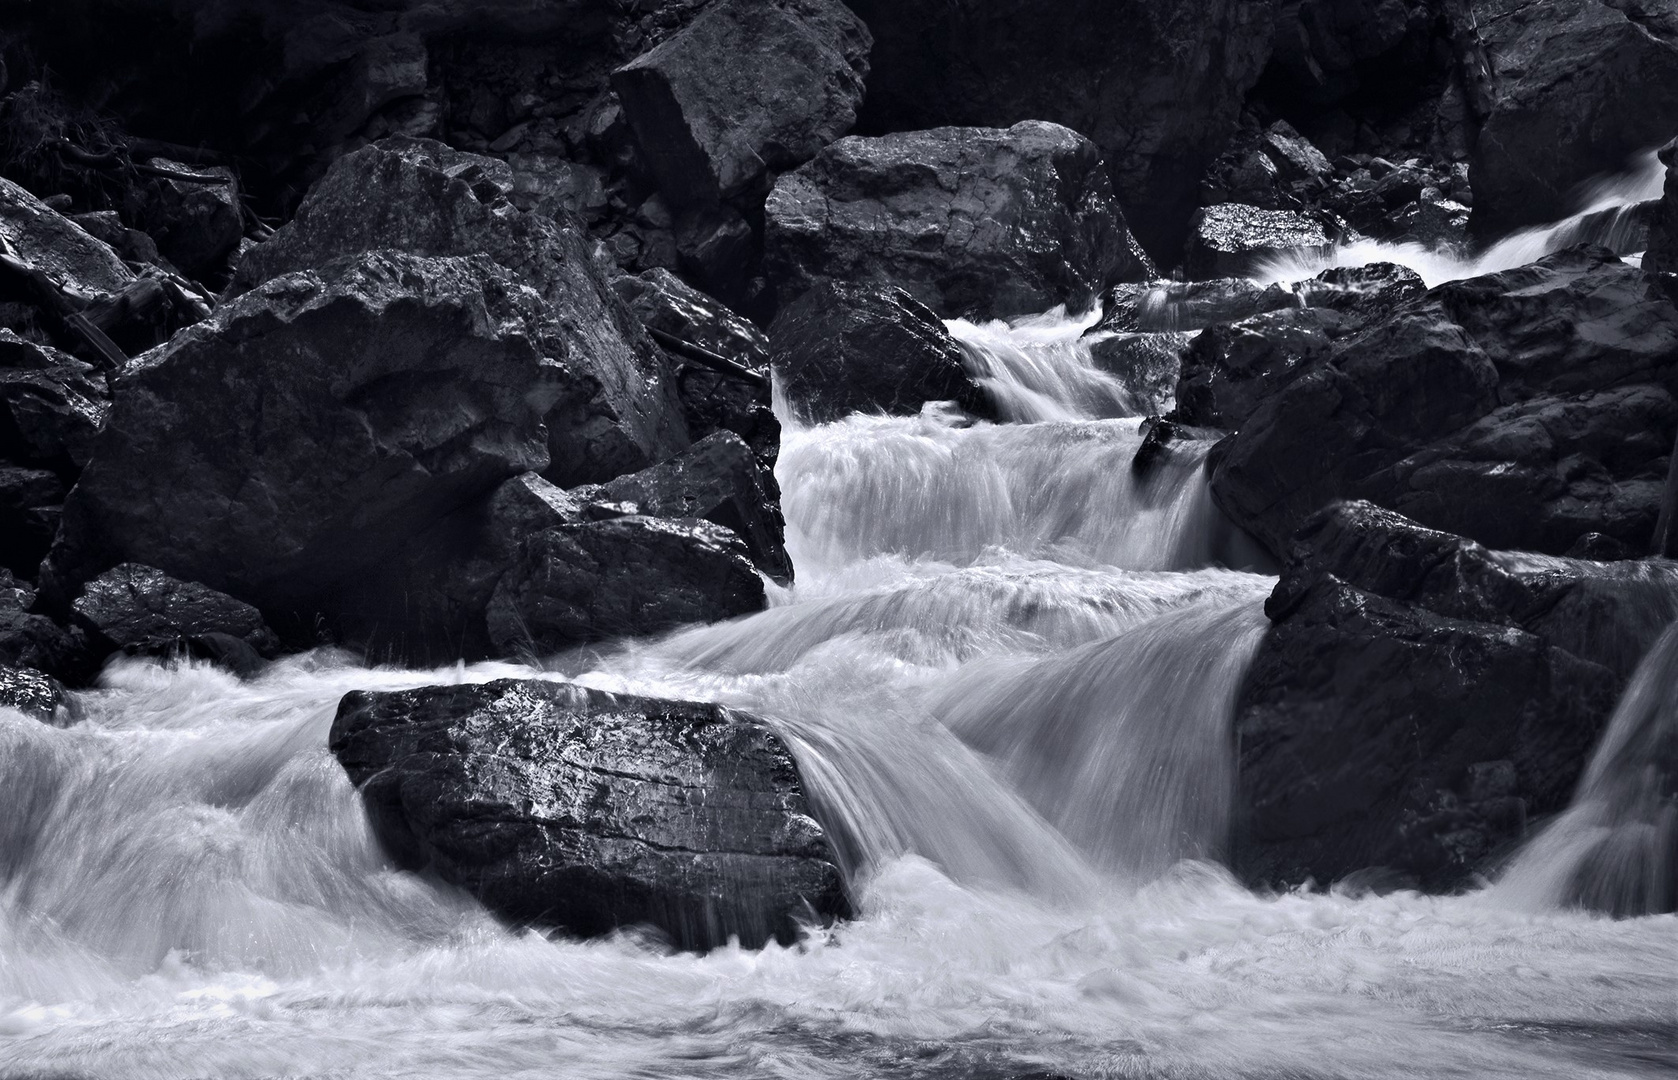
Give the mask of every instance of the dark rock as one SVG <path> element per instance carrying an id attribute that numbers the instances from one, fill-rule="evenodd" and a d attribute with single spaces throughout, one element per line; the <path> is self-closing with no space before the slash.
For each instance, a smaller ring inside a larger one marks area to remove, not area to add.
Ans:
<path id="1" fill-rule="evenodd" d="M 1280 557 L 1289 536 L 1310 514 L 1337 498 L 1364 498 L 1436 527 L 1500 548 L 1564 553 L 1587 531 L 1645 549 L 1652 532 L 1678 417 L 1678 310 L 1641 275 L 1602 249 L 1578 247 L 1522 268 L 1442 286 L 1336 345 L 1330 358 L 1262 403 L 1243 426 L 1213 472 L 1212 494 L 1232 519 Z"/>
<path id="2" fill-rule="evenodd" d="M 549 304 L 556 339 L 550 354 L 562 392 L 547 416 L 551 463 L 545 474 L 561 486 L 605 480 L 666 458 L 688 444 L 672 377 L 664 358 L 611 289 L 579 227 L 518 210 L 508 199 L 515 187 L 514 172 L 505 162 L 456 151 L 436 142 L 398 137 L 365 148 L 339 160 L 304 201 L 295 219 L 245 258 L 238 274 L 243 285 L 253 285 L 281 273 L 320 266 L 342 255 L 387 248 L 428 256 L 487 255 L 531 287 Z"/>
<path id="3" fill-rule="evenodd" d="M 1019 0 L 984 0 L 954 4 L 938 0 L 856 0 L 851 6 L 868 22 L 876 41 L 862 123 L 866 131 L 900 131 L 949 124 L 1004 126 L 1028 119 L 1050 120 L 1086 134 L 1099 145 L 1110 166 L 1118 196 L 1133 215 L 1138 236 L 1156 255 L 1180 250 L 1198 179 L 1235 129 L 1246 93 L 1258 78 L 1271 49 L 1271 3 L 1207 0 L 1165 4 L 1144 0 L 1071 0 L 1053 5 Z"/>
<path id="4" fill-rule="evenodd" d="M 262 659 L 278 655 L 279 640 L 254 607 L 198 583 L 179 581 L 153 568 L 126 562 L 90 580 L 72 608 L 76 622 L 86 633 L 91 646 L 104 653 L 119 651 L 129 655 L 170 656 L 184 654 L 219 660 L 236 671 L 249 672 L 261 666 Z"/>
<path id="5" fill-rule="evenodd" d="M 223 167 L 195 167 L 157 157 L 147 164 L 175 173 L 206 177 L 203 183 L 152 177 L 137 193 L 137 205 L 132 208 L 133 219 L 155 240 L 161 254 L 188 276 L 199 277 L 219 270 L 238 245 L 244 230 L 239 188 L 233 170 Z"/>
<path id="6" fill-rule="evenodd" d="M 954 400 L 972 412 L 989 413 L 989 400 L 965 369 L 960 349 L 939 319 L 902 289 L 876 289 L 828 282 L 810 291 L 782 310 L 770 330 L 775 374 L 791 406 L 812 423 L 831 422 L 857 411 L 915 415 L 926 402 Z"/>
<path id="7" fill-rule="evenodd" d="M 51 471 L 0 465 L 0 565 L 17 574 L 32 577 L 48 549 L 57 530 L 60 510 L 67 488 L 58 475 Z"/>
<path id="8" fill-rule="evenodd" d="M 120 293 L 135 280 L 135 275 L 109 247 L 11 181 L 0 179 L 0 237 L 17 257 L 48 276 L 55 284 L 89 297 L 109 297 Z"/>
<path id="9" fill-rule="evenodd" d="M 487 613 L 488 634 L 503 656 L 526 651 L 548 653 L 604 639 L 660 633 L 686 624 L 718 621 L 762 610 L 766 602 L 764 584 L 753 568 L 746 546 L 733 531 L 706 521 L 633 515 L 550 529 L 526 539 L 515 563 L 498 583 Z"/>
<path id="10" fill-rule="evenodd" d="M 1651 273 L 1678 273 L 1678 139 L 1661 148 L 1660 159 L 1667 165 L 1663 196 L 1654 212 L 1642 269 Z"/>
<path id="11" fill-rule="evenodd" d="M 55 469 L 68 478 L 87 462 L 94 442 L 107 414 L 109 395 L 103 378 L 89 365 L 48 348 L 30 345 L 0 330 L 0 353 L 10 347 L 17 353 L 31 353 L 51 366 L 0 367 L 0 457 L 35 466 Z"/>
<path id="12" fill-rule="evenodd" d="M 1194 215 L 1183 268 L 1191 278 L 1199 279 L 1252 276 L 1265 261 L 1286 255 L 1312 256 L 1329 254 L 1339 241 L 1316 218 L 1294 211 L 1264 210 L 1234 202 L 1207 207 Z"/>
<path id="13" fill-rule="evenodd" d="M 473 894 L 504 919 L 590 936 L 650 924 L 682 948 L 711 949 L 737 936 L 746 948 L 795 937 L 799 923 L 848 915 L 849 907 L 831 843 L 810 812 L 796 764 L 784 744 L 760 721 L 715 705 L 614 695 L 561 682 L 503 680 L 487 684 L 347 694 L 329 736 L 331 749 L 362 793 L 381 843 L 407 868 L 426 868 Z"/>
<path id="14" fill-rule="evenodd" d="M 1189 341 L 1188 334 L 1167 332 L 1121 333 L 1092 332 L 1085 335 L 1092 363 L 1099 369 L 1116 378 L 1130 395 L 1134 407 L 1145 416 L 1171 412 L 1176 404 L 1183 352 Z"/>
<path id="15" fill-rule="evenodd" d="M 1262 314 L 1239 322 L 1213 326 L 1197 335 L 1181 354 L 1180 376 L 1175 388 L 1176 417 L 1187 424 L 1230 430 L 1239 429 L 1260 404 L 1303 373 L 1326 360 L 1333 348 L 1334 313 L 1323 309 L 1291 308 Z"/>
<path id="16" fill-rule="evenodd" d="M 558 389 L 550 356 L 567 348 L 539 297 L 486 258 L 429 258 L 388 252 L 365 254 L 269 281 L 152 353 L 118 379 L 110 420 L 64 512 L 64 530 L 51 558 L 56 586 L 70 599 L 77 585 L 118 562 L 140 562 L 253 602 L 282 631 L 334 616 L 341 585 L 379 564 L 392 547 L 490 490 L 508 476 L 546 465 L 547 441 L 540 419 Z"/>
<path id="17" fill-rule="evenodd" d="M 837 0 L 719 0 L 680 32 L 613 73 L 612 85 L 661 190 L 674 203 L 714 203 L 766 186 L 766 174 L 800 165 L 851 128 L 862 93 L 871 38 L 862 22 Z"/>
<path id="18" fill-rule="evenodd" d="M 1201 182 L 1201 199 L 1204 204 L 1239 203 L 1270 210 L 1296 210 L 1305 207 L 1325 191 L 1334 169 L 1324 155 L 1285 121 L 1277 121 L 1267 129 L 1251 128 L 1240 131 L 1212 164 Z"/>
<path id="19" fill-rule="evenodd" d="M 63 628 L 47 616 L 33 611 L 36 598 L 36 591 L 26 583 L 15 580 L 7 569 L 0 568 L 0 666 L 37 669 L 74 685 L 79 685 L 97 671 L 95 663 L 89 656 L 84 637 L 79 631 Z"/>
<path id="20" fill-rule="evenodd" d="M 1133 473 L 1140 475 L 1149 473 L 1156 464 L 1170 455 L 1170 446 L 1179 439 L 1181 433 L 1177 424 L 1171 420 L 1153 414 L 1145 418 L 1140 427 L 1143 440 L 1132 460 L 1131 466 Z"/>
<path id="21" fill-rule="evenodd" d="M 27 668 L 19 668 L 0 665 L 0 709 L 10 709 L 52 726 L 68 727 L 76 721 L 74 704 L 62 684 L 44 673 Z"/>
<path id="22" fill-rule="evenodd" d="M 1622 542 L 1596 532 L 1584 533 L 1564 555 L 1569 558 L 1608 562 L 1640 558 L 1640 554 Z"/>
<path id="23" fill-rule="evenodd" d="M 590 492 L 590 502 L 633 504 L 641 514 L 672 518 L 702 518 L 731 530 L 743 541 L 756 567 L 782 585 L 791 583 L 794 568 L 784 546 L 784 525 L 779 504 L 780 492 L 773 475 L 761 467 L 746 443 L 731 432 L 719 432 L 696 443 L 691 449 L 662 464 L 611 481 Z"/>
<path id="24" fill-rule="evenodd" d="M 1419 274 L 1398 264 L 1378 262 L 1354 267 L 1337 267 L 1326 270 L 1298 286 L 1299 297 L 1310 307 L 1323 307 L 1358 316 L 1366 320 L 1386 315 L 1401 304 L 1421 296 L 1426 292 L 1426 284 Z"/>
<path id="25" fill-rule="evenodd" d="M 667 356 L 678 373 L 678 389 L 689 434 L 697 441 L 718 431 L 730 431 L 744 439 L 764 463 L 771 468 L 779 453 L 780 425 L 774 416 L 769 385 L 770 345 L 764 332 L 711 297 L 691 287 L 666 269 L 656 268 L 635 276 L 618 276 L 612 285 L 648 329 L 697 346 L 765 378 L 762 382 L 737 377 L 697 362 L 680 352 L 666 347 Z"/>
<path id="26" fill-rule="evenodd" d="M 1072 130 L 1029 120 L 1007 129 L 951 128 L 900 133 L 876 138 L 846 137 L 821 152 L 813 161 L 778 180 L 766 206 L 765 257 L 783 306 L 825 281 L 901 287 L 943 317 L 1002 317 L 1043 311 L 1057 304 L 1083 309 L 1116 281 L 1150 279 L 1153 268 L 1131 238 L 1094 144 Z"/>
<path id="27" fill-rule="evenodd" d="M 1216 324 L 1243 320 L 1268 311 L 1298 307 L 1298 297 L 1277 285 L 1263 286 L 1242 277 L 1189 282 L 1159 282 L 1118 285 L 1110 292 L 1102 319 L 1090 332 L 1146 332 L 1199 330 Z"/>
<path id="28" fill-rule="evenodd" d="M 1431 888 L 1452 888 L 1522 837 L 1527 820 L 1565 807 L 1623 683 L 1678 611 L 1678 566 L 1664 562 L 1603 564 L 1490 551 L 1468 540 L 1429 529 L 1367 503 L 1346 503 L 1317 514 L 1296 536 L 1281 582 L 1265 608 L 1276 624 L 1259 650 L 1238 705 L 1242 794 L 1247 813 L 1236 861 L 1246 877 L 1270 881 L 1331 880 L 1372 865 L 1396 868 Z"/>
<path id="29" fill-rule="evenodd" d="M 1666 0 L 1552 0 L 1538 5 L 1512 0 L 1473 0 L 1451 9 L 1456 33 L 1475 43 L 1473 62 L 1478 77 L 1470 97 L 1480 122 L 1471 165 L 1476 232 L 1495 237 L 1517 226 L 1554 221 L 1571 211 L 1575 188 L 1639 152 L 1670 139 L 1678 126 L 1678 14 Z"/>

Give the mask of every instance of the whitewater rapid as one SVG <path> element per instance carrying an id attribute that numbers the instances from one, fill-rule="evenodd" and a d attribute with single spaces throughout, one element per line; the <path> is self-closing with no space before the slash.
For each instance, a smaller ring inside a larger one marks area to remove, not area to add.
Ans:
<path id="1" fill-rule="evenodd" d="M 1004 1078 L 1051 1072 L 1076 1077 L 1659 1077 L 1678 1069 L 1678 917 L 1613 919 L 1566 908 L 1547 855 L 1505 884 L 1455 898 L 1326 890 L 1255 895 L 1218 866 L 1235 784 L 1228 720 L 1275 579 L 1243 570 L 1204 483 L 1205 441 L 1182 444 L 1143 480 L 1128 465 L 1141 440 L 1135 400 L 1077 344 L 1090 319 L 1060 316 L 1010 326 L 953 324 L 977 376 L 1001 388 L 1007 423 L 973 423 L 935 405 L 916 417 L 856 417 L 811 429 L 788 424 L 778 469 L 798 580 L 759 615 L 527 667 L 501 662 L 417 672 L 368 667 L 330 650 L 285 660 L 250 682 L 201 666 L 120 660 L 78 701 L 87 719 L 65 730 L 0 711 L 0 1077 L 771 1077 Z M 377 847 L 356 794 L 324 745 L 338 699 L 348 691 L 512 676 L 727 703 L 766 717 L 795 750 L 816 810 L 836 839 L 861 915 L 791 946 L 680 955 L 638 931 L 587 943 L 505 930 L 456 889 L 394 868 Z M 1611 728 L 1627 746 L 1669 728 L 1663 667 Z M 1554 843 L 1602 825 L 1589 780 L 1576 829 L 1563 820 Z"/>

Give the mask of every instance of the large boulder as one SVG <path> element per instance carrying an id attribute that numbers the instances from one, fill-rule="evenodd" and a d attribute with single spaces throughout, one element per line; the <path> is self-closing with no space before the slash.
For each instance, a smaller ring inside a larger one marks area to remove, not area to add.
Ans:
<path id="1" fill-rule="evenodd" d="M 1274 622 L 1251 666 L 1236 709 L 1242 811 L 1235 850 L 1237 870 L 1253 881 L 1326 883 L 1363 869 L 1386 868 L 1434 890 L 1459 886 L 1522 838 L 1530 821 L 1565 807 L 1626 678 L 1678 609 L 1678 569 L 1671 564 L 1609 564 L 1498 553 L 1361 502 L 1333 507 L 1302 528 L 1268 611 Z"/>
<path id="2" fill-rule="evenodd" d="M 90 646 L 102 654 L 121 652 L 128 655 L 176 656 L 185 654 L 216 660 L 237 671 L 253 671 L 279 650 L 279 640 L 254 607 L 195 582 L 181 582 L 151 567 L 126 562 L 90 580 L 72 606 L 74 620 L 86 633 Z"/>
<path id="3" fill-rule="evenodd" d="M 864 130 L 888 131 L 956 124 L 1004 126 L 1028 119 L 1049 120 L 1085 133 L 1099 145 L 1140 238 L 1155 254 L 1179 250 L 1198 178 L 1234 130 L 1246 93 L 1258 79 L 1270 51 L 1272 3 L 1236 0 L 1077 0 L 1051 4 L 1022 0 L 980 0 L 955 4 L 937 0 L 855 0 L 852 6 L 868 23 L 876 39 L 863 118 Z"/>
<path id="4" fill-rule="evenodd" d="M 797 767 L 785 745 L 760 722 L 718 706 L 616 695 L 557 682 L 508 680 L 481 685 L 434 687 L 395 692 L 353 692 L 343 699 L 331 732 L 330 748 L 361 790 L 380 840 L 403 867 L 429 870 L 467 890 L 508 921 L 596 936 L 620 927 L 651 925 L 683 948 L 706 949 L 736 938 L 747 948 L 795 937 L 799 923 L 849 914 L 832 844 L 810 813 Z"/>
<path id="5" fill-rule="evenodd" d="M 143 358 L 117 380 L 111 414 L 86 470 L 65 506 L 63 531 L 49 563 L 63 600 L 76 596 L 75 586 L 119 562 L 139 562 L 252 602 L 283 632 L 334 614 L 342 584 L 378 564 L 391 548 L 515 474 L 547 465 L 547 435 L 541 419 L 563 386 L 552 359 L 569 348 L 540 297 L 487 258 L 428 258 L 376 251 L 271 280 Z"/>
<path id="6" fill-rule="evenodd" d="M 1057 304 L 1085 308 L 1114 282 L 1151 278 L 1151 267 L 1129 233 L 1095 145 L 1071 129 L 1028 120 L 1006 129 L 952 128 L 897 133 L 877 138 L 847 137 L 823 150 L 813 161 L 779 178 L 766 206 L 766 259 L 783 306 L 825 281 L 900 287 L 943 317 L 1002 317 L 1043 311 Z"/>
<path id="7" fill-rule="evenodd" d="M 4 353 L 0 352 L 0 457 L 39 467 L 52 468 L 69 480 L 86 463 L 109 406 L 109 393 L 104 379 L 89 365 L 46 347 L 30 345 L 0 330 L 0 351 L 9 344 L 15 345 L 12 358 L 38 360 L 38 364 L 3 366 Z"/>
<path id="8" fill-rule="evenodd" d="M 765 585 L 754 569 L 746 546 L 732 530 L 699 519 L 667 519 L 634 514 L 548 529 L 525 540 L 513 565 L 501 576 L 487 611 L 488 634 L 502 655 L 553 652 L 610 638 L 658 633 L 687 624 L 718 621 L 762 610 L 766 604 Z"/>
<path id="9" fill-rule="evenodd" d="M 913 416 L 928 402 L 952 400 L 973 412 L 990 412 L 988 399 L 964 366 L 961 349 L 935 314 L 902 289 L 862 287 L 829 282 L 812 289 L 780 312 L 770 330 L 775 375 L 791 407 L 809 422 L 828 423 L 857 411 Z"/>
<path id="10" fill-rule="evenodd" d="M 1666 165 L 1666 170 L 1663 196 L 1654 212 L 1643 268 L 1650 273 L 1678 273 L 1678 139 L 1661 148 L 1660 158 Z"/>
<path id="11" fill-rule="evenodd" d="M 767 187 L 767 176 L 801 164 L 851 128 L 862 95 L 871 37 L 861 21 L 837 0 L 719 0 L 680 32 L 613 73 L 612 84 L 646 161 L 667 199 L 676 204 L 717 202 Z"/>
<path id="12" fill-rule="evenodd" d="M 1520 268 L 1442 286 L 1337 343 L 1329 358 L 1262 402 L 1219 455 L 1212 477 L 1213 496 L 1230 516 L 1280 558 L 1294 529 L 1315 511 L 1338 498 L 1365 498 L 1431 526 L 1501 548 L 1564 554 L 1586 533 L 1598 532 L 1640 551 L 1648 549 L 1678 418 L 1678 309 L 1643 276 L 1601 248 L 1577 248 Z"/>
<path id="13" fill-rule="evenodd" d="M 1239 322 L 1215 325 L 1199 333 L 1183 351 L 1175 395 L 1175 417 L 1187 424 L 1231 430 L 1239 429 L 1260 404 L 1297 377 L 1328 357 L 1333 347 L 1333 324 L 1339 318 L 1331 309 L 1289 308 L 1258 315 Z"/>
<path id="14" fill-rule="evenodd" d="M 173 175 L 152 177 L 132 193 L 131 215 L 155 241 L 160 253 L 187 275 L 205 276 L 223 269 L 229 255 L 237 248 L 244 232 L 244 220 L 237 177 L 229 167 L 195 167 L 163 158 L 154 158 L 147 163 L 153 168 Z"/>
<path id="15" fill-rule="evenodd" d="M 790 584 L 794 570 L 785 546 L 779 487 L 772 473 L 763 468 L 743 440 L 727 431 L 709 436 L 669 461 L 606 483 L 589 492 L 596 502 L 633 504 L 639 513 L 668 518 L 701 518 L 730 529 L 743 541 L 756 567 L 781 584 Z"/>
<path id="16" fill-rule="evenodd" d="M 1636 154 L 1667 141 L 1678 128 L 1678 13 L 1667 0 L 1548 0 L 1537 5 L 1518 0 L 1473 0 L 1449 6 L 1457 34 L 1471 43 L 1470 105 L 1480 121 L 1472 158 L 1475 230 L 1492 237 L 1517 226 L 1552 221 L 1571 211 L 1575 188 Z"/>
<path id="17" fill-rule="evenodd" d="M 547 416 L 551 462 L 545 474 L 561 486 L 605 480 L 663 459 L 689 444 L 672 378 L 664 357 L 615 294 L 577 223 L 518 210 L 509 199 L 515 188 L 514 171 L 500 160 L 463 153 L 429 140 L 394 137 L 341 158 L 305 198 L 295 219 L 243 258 L 238 274 L 244 288 L 286 272 L 319 267 L 340 256 L 387 248 L 427 256 L 487 255 L 539 294 L 550 308 L 555 337 L 551 354 L 561 392 Z"/>

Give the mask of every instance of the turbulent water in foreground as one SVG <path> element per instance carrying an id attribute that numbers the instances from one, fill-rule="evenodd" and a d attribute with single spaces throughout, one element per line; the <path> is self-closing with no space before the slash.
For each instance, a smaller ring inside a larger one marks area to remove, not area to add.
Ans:
<path id="1" fill-rule="evenodd" d="M 1580 806 L 1500 884 L 1466 897 L 1247 892 L 1216 864 L 1234 790 L 1228 718 L 1274 579 L 1211 567 L 1228 543 L 1201 479 L 1205 446 L 1189 446 L 1140 484 L 1128 466 L 1140 437 L 1123 392 L 1073 345 L 1078 326 L 1039 319 L 1019 329 L 957 325 L 980 375 L 1002 385 L 1014 423 L 969 425 L 934 409 L 911 419 L 859 418 L 787 434 L 779 468 L 799 582 L 762 615 L 528 669 L 502 664 L 424 672 L 367 669 L 333 653 L 291 659 L 250 683 L 201 667 L 119 662 L 82 701 L 88 720 L 64 731 L 0 711 L 0 1077 L 1011 1077 L 1049 1071 L 1084 1077 L 1658 1077 L 1678 1068 L 1678 917 L 1613 920 L 1559 907 L 1556 880 L 1629 809 L 1595 768 Z M 392 868 L 374 843 L 356 794 L 324 745 L 338 698 L 347 690 L 517 675 L 736 704 L 770 718 L 797 752 L 818 811 L 840 840 L 862 916 L 790 947 L 681 956 L 636 933 L 585 943 L 506 932 L 459 892 Z M 1606 751 L 1619 755 L 1668 730 L 1672 648 L 1642 675 Z"/>

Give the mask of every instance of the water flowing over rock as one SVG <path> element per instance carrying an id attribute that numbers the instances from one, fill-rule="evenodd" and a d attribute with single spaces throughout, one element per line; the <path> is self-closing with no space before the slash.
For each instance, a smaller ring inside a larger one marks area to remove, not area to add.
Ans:
<path id="1" fill-rule="evenodd" d="M 550 529 L 526 539 L 513 566 L 501 578 L 487 611 L 489 637 L 501 654 L 548 653 L 617 636 L 657 634 L 685 624 L 718 621 L 761 610 L 766 602 L 763 582 L 754 570 L 747 547 L 732 530 L 701 520 L 660 518 L 632 515 Z"/>
<path id="2" fill-rule="evenodd" d="M 707 949 L 736 937 L 748 948 L 795 936 L 797 923 L 846 915 L 849 908 L 827 836 L 809 813 L 797 767 L 784 744 L 759 721 L 717 706 L 615 695 L 561 683 L 507 680 L 479 686 L 437 687 L 390 693 L 355 692 L 344 698 L 331 733 L 331 749 L 363 793 L 381 841 L 403 865 L 428 868 L 472 893 L 505 919 L 589 936 L 643 923 L 664 932 L 679 948 Z"/>
<path id="3" fill-rule="evenodd" d="M 547 415 L 551 462 L 545 474 L 561 486 L 604 480 L 660 460 L 688 445 L 669 365 L 607 283 L 579 227 L 517 210 L 508 199 L 515 183 L 510 166 L 498 160 L 457 151 L 436 142 L 396 136 L 340 159 L 300 205 L 296 219 L 244 259 L 238 277 L 247 287 L 285 272 L 318 267 L 339 256 L 386 248 L 427 256 L 487 255 L 537 292 L 550 308 L 555 337 L 550 354 L 561 393 Z"/>
<path id="4" fill-rule="evenodd" d="M 770 331 L 774 370 L 793 409 L 815 422 L 833 421 L 857 411 L 902 415 L 918 413 L 928 401 L 955 401 L 974 412 L 988 413 L 987 398 L 965 368 L 959 347 L 936 315 L 903 289 L 861 287 L 823 282 L 781 311 Z"/>
<path id="5" fill-rule="evenodd" d="M 1643 550 L 1653 529 L 1678 414 L 1678 310 L 1638 272 L 1602 250 L 1585 247 L 1558 253 L 1530 266 L 1442 286 L 1339 344 L 1325 364 L 1296 378 L 1255 410 L 1215 467 L 1212 493 L 1231 518 L 1280 556 L 1292 531 L 1309 515 L 1336 498 L 1363 498 L 1492 547 L 1562 553 L 1587 532 L 1601 533 Z"/>
<path id="6" fill-rule="evenodd" d="M 213 659 L 238 672 L 252 672 L 279 650 L 279 640 L 254 607 L 195 582 L 180 582 L 151 567 L 126 562 L 92 579 L 72 605 L 75 621 L 87 633 L 91 648 L 107 654 L 116 650 L 131 655 L 194 655 Z"/>
<path id="7" fill-rule="evenodd" d="M 565 348 L 540 298 L 486 258 L 430 259 L 388 252 L 366 254 L 270 281 L 146 357 L 118 380 L 112 412 L 87 470 L 66 505 L 64 531 L 51 559 L 60 587 L 67 589 L 117 562 L 141 562 L 255 603 L 282 631 L 334 611 L 334 591 L 406 538 L 517 472 L 546 466 L 546 434 L 540 421 L 559 389 L 550 355 Z"/>
<path id="8" fill-rule="evenodd" d="M 868 22 L 876 41 L 863 116 L 864 130 L 883 131 L 956 124 L 1004 126 L 1032 118 L 1053 121 L 1089 135 L 1107 158 L 1118 195 L 1135 216 L 1134 229 L 1154 254 L 1179 249 L 1198 177 L 1234 130 L 1244 94 L 1256 82 L 1270 51 L 1271 4 L 1216 0 L 1164 3 L 1153 0 L 1077 0 L 1049 5 L 1022 0 L 993 0 L 956 4 L 927 0 L 859 0 L 851 6 Z"/>
<path id="9" fill-rule="evenodd" d="M 1328 509 L 1300 530 L 1281 582 L 1266 607 L 1275 625 L 1258 651 L 1236 710 L 1243 816 L 1238 831 L 1236 866 L 1253 880 L 1327 883 L 1361 870 L 1385 867 L 1433 889 L 1456 887 L 1523 836 L 1528 819 L 1563 809 L 1626 677 L 1678 610 L 1678 570 L 1671 564 L 1597 563 L 1494 552 L 1362 502 Z"/>
<path id="10" fill-rule="evenodd" d="M 1479 116 L 1471 169 L 1476 230 L 1489 237 L 1517 226 L 1553 220 L 1573 210 L 1575 189 L 1637 153 L 1667 141 L 1678 128 L 1678 16 L 1664 0 L 1559 0 L 1538 4 L 1509 0 L 1474 0 L 1452 6 L 1456 33 L 1469 43 L 1470 107 Z"/>
<path id="11" fill-rule="evenodd" d="M 1114 282 L 1152 278 L 1152 267 L 1130 236 L 1095 145 L 1074 131 L 1049 123 L 1025 121 L 1006 129 L 943 128 L 867 138 L 851 136 L 834 143 L 806 165 L 779 178 L 766 204 L 765 257 L 783 306 L 823 282 L 899 286 L 942 317 L 992 318 L 1040 312 L 1058 304 L 1082 310 Z"/>
<path id="12" fill-rule="evenodd" d="M 1326 254 L 1336 245 L 1337 237 L 1326 231 L 1324 225 L 1310 216 L 1293 211 L 1265 210 L 1237 203 L 1226 203 L 1204 208 L 1193 217 L 1185 259 L 1185 272 L 1196 279 L 1241 277 L 1252 274 L 1263 261 L 1292 253 L 1306 256 Z"/>
<path id="13" fill-rule="evenodd" d="M 667 198 L 676 204 L 719 202 L 767 185 L 767 175 L 802 164 L 851 128 L 862 95 L 871 38 L 864 24 L 838 0 L 719 0 L 679 33 L 616 71 L 611 80 L 646 161 Z"/>
<path id="14" fill-rule="evenodd" d="M 748 446 L 737 435 L 721 431 L 696 443 L 692 448 L 666 462 L 598 486 L 589 493 L 594 501 L 632 504 L 641 514 L 670 518 L 702 518 L 733 531 L 745 545 L 756 567 L 780 584 L 790 584 L 794 571 L 785 547 L 779 488 L 772 474 L 761 467 Z"/>

